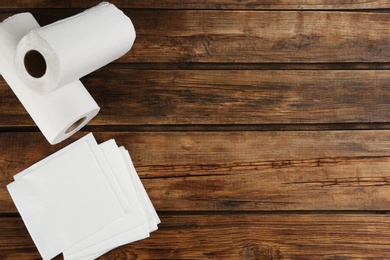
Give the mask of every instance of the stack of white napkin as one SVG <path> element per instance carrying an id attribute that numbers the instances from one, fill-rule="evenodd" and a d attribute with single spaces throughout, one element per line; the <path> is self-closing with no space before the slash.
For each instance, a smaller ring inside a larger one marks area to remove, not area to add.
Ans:
<path id="1" fill-rule="evenodd" d="M 94 259 L 115 248 L 148 237 L 150 232 L 157 230 L 160 220 L 136 172 L 128 152 L 122 147 L 118 147 L 113 139 L 98 145 L 92 134 L 89 134 L 14 176 L 15 181 L 7 186 L 13 200 L 27 228 L 43 259 L 50 259 L 63 252 L 64 259 Z"/>

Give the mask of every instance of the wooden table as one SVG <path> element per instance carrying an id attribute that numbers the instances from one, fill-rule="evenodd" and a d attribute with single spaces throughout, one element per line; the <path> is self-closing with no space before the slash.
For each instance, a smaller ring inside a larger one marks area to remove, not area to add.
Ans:
<path id="1" fill-rule="evenodd" d="M 0 82 L 0 259 L 32 259 L 40 257 L 5 187 L 16 173 L 92 131 L 100 142 L 114 137 L 118 144 L 128 148 L 144 185 L 162 220 L 159 230 L 147 239 L 118 248 L 105 255 L 101 259 L 181 259 L 186 258 L 233 259 L 309 259 L 390 258 L 390 40 L 390 2 L 377 0 L 285 0 L 271 1 L 207 0 L 125 1 L 113 0 L 134 22 L 137 38 L 132 50 L 117 61 L 81 79 L 101 108 L 101 112 L 83 130 L 59 145 L 49 145 L 5 82 Z M 42 26 L 72 15 L 101 2 L 97 0 L 73 1 L 53 1 L 5 0 L 0 3 L 0 19 L 29 10 Z"/>

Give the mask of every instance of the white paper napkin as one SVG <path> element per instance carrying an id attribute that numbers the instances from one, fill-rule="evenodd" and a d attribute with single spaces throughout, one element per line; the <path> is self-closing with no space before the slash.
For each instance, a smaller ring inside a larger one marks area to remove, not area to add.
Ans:
<path id="1" fill-rule="evenodd" d="M 51 155 L 14 176 L 15 181 L 7 186 L 12 197 L 39 251 L 44 259 L 49 259 L 63 252 L 65 260 L 84 259 L 94 259 L 119 246 L 149 237 L 149 233 L 156 230 L 160 220 L 137 174 L 128 152 L 122 147 L 118 147 L 113 139 L 98 145 L 92 134 L 88 134 L 74 143 Z"/>
<path id="2" fill-rule="evenodd" d="M 29 171 L 7 186 L 13 200 L 27 228 L 43 259 L 50 259 L 59 254 L 71 246 L 125 214 L 124 210 L 118 200 L 116 195 L 107 180 L 106 175 L 87 142 L 93 136 L 89 135 L 58 154 L 54 154 L 49 160 L 45 160 L 31 167 Z"/>
<path id="3" fill-rule="evenodd" d="M 149 197 L 137 173 L 133 164 L 129 153 L 124 147 L 120 147 L 121 152 L 123 157 L 127 164 L 130 173 L 133 179 L 138 185 L 136 185 L 137 191 L 139 195 L 139 198 L 141 202 L 144 207 L 148 222 L 149 227 L 149 231 L 152 232 L 158 229 L 157 225 L 161 222 Z"/>

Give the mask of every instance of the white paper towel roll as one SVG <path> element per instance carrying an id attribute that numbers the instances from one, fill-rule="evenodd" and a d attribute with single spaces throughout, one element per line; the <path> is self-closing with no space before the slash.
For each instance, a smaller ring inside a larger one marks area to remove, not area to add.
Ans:
<path id="1" fill-rule="evenodd" d="M 56 91 L 46 95 L 38 95 L 16 75 L 14 67 L 14 55 L 18 44 L 22 37 L 32 30 L 39 28 L 39 25 L 30 13 L 23 13 L 10 17 L 0 24 L 0 73 L 7 82 L 13 91 L 35 122 L 46 138 L 51 144 L 55 144 L 69 137 L 90 121 L 99 112 L 99 107 L 79 80 L 77 80 L 64 86 Z"/>
<path id="2" fill-rule="evenodd" d="M 114 5 L 104 2 L 79 14 L 43 27 L 34 30 L 27 34 L 20 42 L 17 48 L 15 59 L 15 67 L 18 74 L 23 81 L 35 91 L 40 94 L 47 94 L 69 83 L 79 79 L 84 76 L 120 57 L 130 50 L 135 39 L 135 31 L 131 20 L 121 10 L 117 9 Z"/>

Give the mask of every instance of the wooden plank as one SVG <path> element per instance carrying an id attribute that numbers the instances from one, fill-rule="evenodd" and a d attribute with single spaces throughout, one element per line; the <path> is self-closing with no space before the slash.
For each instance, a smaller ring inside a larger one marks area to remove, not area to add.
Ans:
<path id="1" fill-rule="evenodd" d="M 322 258 L 333 259 L 340 257 L 379 257 L 386 258 L 390 251 L 388 247 L 390 233 L 387 229 L 390 223 L 388 216 L 320 215 L 244 215 L 213 216 L 169 216 L 162 218 L 161 230 L 151 235 L 151 238 L 121 248 L 106 255 L 105 259 L 119 258 L 123 256 L 132 256 L 144 259 L 155 258 L 177 259 L 181 258 L 244 259 L 299 259 L 303 258 L 318 259 Z"/>
<path id="2" fill-rule="evenodd" d="M 0 220 L 0 259 L 37 259 L 41 258 L 39 253 L 34 244 L 21 218 L 13 217 L 2 217 Z"/>
<path id="3" fill-rule="evenodd" d="M 322 214 L 254 214 L 200 215 L 173 215 L 161 215 L 162 222 L 158 231 L 151 233 L 151 237 L 116 249 L 104 255 L 101 259 L 225 259 L 307 259 L 369 258 L 384 259 L 390 254 L 389 244 L 390 234 L 390 220 L 388 215 L 354 214 L 338 214 L 334 215 Z M 40 258 L 20 218 L 0 218 L 0 259 L 25 259 Z"/>
<path id="4" fill-rule="evenodd" d="M 388 29 L 390 25 L 390 13 L 349 12 L 309 12 L 245 11 L 179 10 L 164 10 L 152 11 L 139 10 L 125 12 L 133 21 L 137 34 L 137 39 L 131 51 L 116 62 L 123 63 L 255 63 L 382 63 L 390 61 L 390 33 Z M 38 21 L 43 25 L 74 14 L 77 11 L 48 11 L 43 9 L 35 13 Z M 5 17 L 9 14 L 1 14 Z"/>
<path id="5" fill-rule="evenodd" d="M 146 11 L 144 12 L 128 12 L 129 16 L 133 19 L 138 37 L 131 52 L 121 58 L 119 62 L 182 62 L 186 63 L 197 62 L 244 63 L 310 63 L 389 62 L 390 54 L 389 34 L 390 14 L 386 13 L 325 12 L 284 12 L 228 11 L 224 12 L 214 11 Z"/>
<path id="6" fill-rule="evenodd" d="M 390 131 L 299 131 L 285 132 L 120 132 L 112 133 L 106 132 L 94 133 L 100 142 L 113 138 L 129 150 L 137 170 L 157 210 L 172 211 L 181 210 L 185 211 L 204 210 L 208 211 L 231 210 L 364 210 L 388 210 L 390 206 L 390 192 L 389 188 L 390 176 Z M 0 182 L 0 212 L 17 212 L 5 187 L 12 180 L 12 176 L 84 134 L 80 133 L 58 146 L 50 146 L 39 133 L 0 133 L 0 165 L 1 169 Z"/>
<path id="7" fill-rule="evenodd" d="M 226 70 L 211 71 L 205 70 L 185 71 L 169 70 L 147 70 L 103 69 L 81 79 L 101 108 L 100 114 L 88 125 L 123 125 L 169 125 L 242 124 L 249 125 L 272 124 L 317 124 L 340 123 L 389 123 L 390 99 L 390 90 L 389 71 L 373 70 L 356 71 L 334 70 L 329 71 L 311 70 L 232 71 Z M 0 81 L 0 127 L 21 126 L 34 126 L 33 122 L 5 82 Z"/>
<path id="8" fill-rule="evenodd" d="M 83 80 L 93 96 L 102 108 L 101 113 L 92 124 L 102 125 L 108 123 L 112 125 L 189 124 L 306 124 L 369 122 L 389 122 L 388 112 L 390 108 L 390 82 L 388 78 L 388 71 L 217 71 L 148 71 L 126 70 L 102 70 Z"/>
<path id="9" fill-rule="evenodd" d="M 347 0 L 340 0 L 336 1 L 330 0 L 269 0 L 256 1 L 224 0 L 205 0 L 203 1 L 189 0 L 184 1 L 180 0 L 169 0 L 161 1 L 153 0 L 149 1 L 137 0 L 128 1 L 112 0 L 110 2 L 121 8 L 176 9 L 241 9 L 264 10 L 276 10 L 317 9 L 321 10 L 344 9 L 388 9 L 390 5 L 387 0 L 357 0 L 353 1 Z M 16 1 L 4 0 L 0 3 L 0 8 L 26 8 L 26 6 L 30 8 L 88 8 L 102 2 L 99 0 L 86 0 L 82 1 L 68 0 L 57 0 L 56 2 L 40 0 L 28 1 L 30 0 L 20 0 Z"/>

